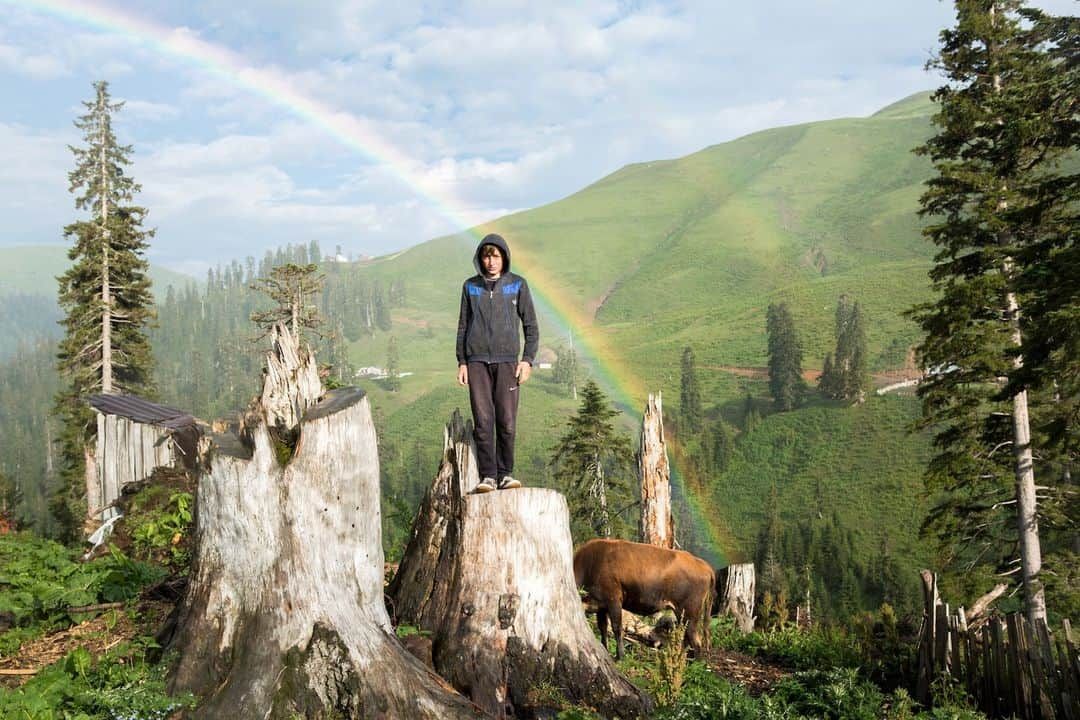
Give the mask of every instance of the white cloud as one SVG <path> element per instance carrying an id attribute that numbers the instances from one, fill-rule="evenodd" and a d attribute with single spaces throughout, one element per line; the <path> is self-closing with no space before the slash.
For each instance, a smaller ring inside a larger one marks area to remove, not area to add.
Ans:
<path id="1" fill-rule="evenodd" d="M 173 29 L 173 38 L 216 44 L 331 111 L 351 114 L 373 132 L 344 144 L 313 119 L 249 89 L 229 71 L 156 51 L 153 45 L 21 8 L 6 10 L 0 29 L 0 91 L 12 87 L 18 101 L 0 110 L 0 190 L 53 218 L 71 206 L 63 191 L 71 157 L 46 146 L 62 133 L 47 130 L 68 125 L 94 78 L 119 78 L 113 92 L 130 99 L 120 119 L 126 142 L 135 142 L 137 176 L 160 232 L 154 244 L 178 262 L 186 251 L 224 259 L 306 236 L 373 254 L 457 229 L 444 210 L 408 186 L 419 185 L 464 216 L 485 220 L 506 209 L 534 206 L 567 195 L 625 164 L 682 155 L 769 126 L 865 114 L 936 82 L 921 69 L 953 13 L 948 3 L 883 3 L 854 0 L 768 0 L 740 5 L 704 0 L 442 0 L 388 3 L 377 0 L 268 0 L 255 4 L 224 1 L 115 0 L 114 8 Z M 361 150 L 393 146 L 400 167 L 376 166 Z M 38 180 L 21 187 L 14 178 L 23 166 Z M 1039 4 L 1069 12 L 1064 0 L 1045 0 Z"/>
<path id="2" fill-rule="evenodd" d="M 123 116 L 126 120 L 145 121 L 151 122 L 175 117 L 180 113 L 179 108 L 174 105 L 134 99 L 135 100 L 124 100 Z"/>
<path id="3" fill-rule="evenodd" d="M 0 44 L 0 67 L 8 71 L 36 79 L 51 79 L 70 74 L 68 68 L 62 60 L 50 55 L 30 53 L 21 48 L 10 45 Z"/>

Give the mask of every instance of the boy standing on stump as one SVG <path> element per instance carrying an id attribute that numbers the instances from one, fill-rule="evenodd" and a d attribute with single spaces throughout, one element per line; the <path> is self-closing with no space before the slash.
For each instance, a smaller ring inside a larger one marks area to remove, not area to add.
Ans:
<path id="1" fill-rule="evenodd" d="M 481 240 L 473 259 L 479 274 L 467 279 L 463 285 L 457 334 L 458 383 L 469 387 L 480 481 L 474 492 L 485 493 L 497 489 L 519 488 L 522 484 L 513 477 L 516 417 L 520 393 L 519 388 L 529 377 L 538 346 L 539 332 L 531 295 L 525 279 L 510 272 L 510 252 L 506 242 L 499 234 L 488 234 Z M 520 349 L 519 324 L 524 332 L 524 351 Z"/>

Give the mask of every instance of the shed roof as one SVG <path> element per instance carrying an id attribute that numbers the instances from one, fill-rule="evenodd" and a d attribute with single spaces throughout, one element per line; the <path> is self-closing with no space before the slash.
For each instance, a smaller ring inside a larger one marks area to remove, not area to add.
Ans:
<path id="1" fill-rule="evenodd" d="M 100 394 L 89 397 L 89 404 L 100 413 L 121 416 L 135 422 L 163 426 L 174 430 L 194 426 L 196 422 L 193 416 L 183 411 L 155 403 L 137 396 L 129 395 L 108 395 Z"/>

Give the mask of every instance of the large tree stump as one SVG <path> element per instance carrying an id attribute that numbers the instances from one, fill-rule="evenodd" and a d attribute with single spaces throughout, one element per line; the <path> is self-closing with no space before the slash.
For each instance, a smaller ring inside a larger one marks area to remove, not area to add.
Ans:
<path id="1" fill-rule="evenodd" d="M 376 436 L 367 399 L 361 390 L 349 388 L 331 392 L 304 412 L 297 430 L 283 427 L 298 438 L 290 461 L 280 465 L 281 439 L 272 438 L 265 418 L 245 430 L 253 446 L 218 438 L 219 444 L 198 484 L 196 555 L 188 590 L 180 608 L 172 647 L 179 651 L 180 659 L 171 684 L 174 690 L 189 690 L 204 698 L 194 716 L 205 718 L 409 718 L 468 718 L 481 713 L 403 649 L 394 636 L 383 602 L 383 563 Z M 273 381 L 276 386 L 297 376 L 293 367 Z M 276 407 L 299 407 L 290 400 Z"/>
<path id="2" fill-rule="evenodd" d="M 641 496 L 639 527 L 641 542 L 671 549 L 674 545 L 674 530 L 671 501 L 670 472 L 664 436 L 662 408 L 662 394 L 658 392 L 655 396 L 650 393 L 643 416 L 638 461 Z"/>
<path id="3" fill-rule="evenodd" d="M 754 565 L 750 563 L 734 564 L 725 569 L 726 575 L 725 589 L 721 601 L 721 613 L 731 615 L 736 619 L 736 623 L 742 633 L 752 633 L 756 617 L 753 613 L 756 582 Z"/>
<path id="4" fill-rule="evenodd" d="M 430 587 L 428 603 L 413 602 L 399 590 L 396 594 L 398 619 L 432 632 L 434 666 L 441 676 L 492 715 L 525 714 L 548 704 L 536 691 L 557 688 L 569 702 L 590 704 L 609 717 L 636 717 L 651 709 L 651 700 L 618 674 L 611 658 L 589 629 L 574 580 L 568 509 L 563 495 L 548 489 L 526 488 L 477 495 L 467 494 L 475 484 L 474 462 L 463 462 L 469 445 L 460 434 L 465 424 L 451 420 L 444 463 L 428 498 L 445 497 L 445 501 L 424 503 L 406 558 L 414 548 L 438 548 L 417 553 L 423 562 L 403 561 L 398 573 L 409 580 L 393 587 Z"/>
<path id="5" fill-rule="evenodd" d="M 387 591 L 391 613 L 396 624 L 419 624 L 432 602 L 444 602 L 450 583 L 436 581 L 436 574 L 451 514 L 452 488 L 459 481 L 467 491 L 475 487 L 479 480 L 472 434 L 472 422 L 464 419 L 456 409 L 444 429 L 443 455 L 435 480 L 425 494 L 413 523 L 409 542 Z M 440 596 L 436 600 L 436 587 Z"/>

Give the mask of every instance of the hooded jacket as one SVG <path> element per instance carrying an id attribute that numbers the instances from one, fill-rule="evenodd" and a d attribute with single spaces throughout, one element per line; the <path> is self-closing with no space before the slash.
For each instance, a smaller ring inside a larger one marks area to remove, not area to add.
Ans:
<path id="1" fill-rule="evenodd" d="M 458 363 L 476 362 L 495 363 L 516 363 L 520 359 L 533 364 L 538 347 L 539 331 L 530 291 L 524 278 L 510 271 L 510 250 L 504 239 L 496 234 L 488 234 L 477 247 L 473 261 L 478 273 L 465 281 L 462 289 L 456 349 Z M 479 252 L 486 245 L 494 245 L 501 251 L 503 258 L 503 270 L 492 291 L 487 289 Z M 524 329 L 524 349 L 522 353 L 518 325 Z"/>

